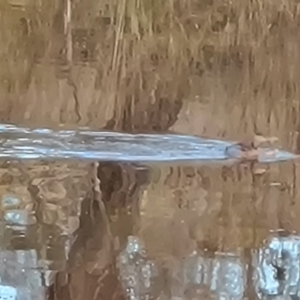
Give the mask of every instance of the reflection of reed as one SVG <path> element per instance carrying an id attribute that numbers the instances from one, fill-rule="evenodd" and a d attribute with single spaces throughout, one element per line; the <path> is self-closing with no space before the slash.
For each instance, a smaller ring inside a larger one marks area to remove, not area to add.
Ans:
<path id="1" fill-rule="evenodd" d="M 179 261 L 169 264 L 166 281 L 169 285 L 170 296 L 180 300 L 187 296 L 189 297 L 184 299 L 195 299 L 196 295 L 206 292 L 212 297 L 216 296 L 220 299 L 242 300 L 245 296 L 251 299 L 299 299 L 300 293 L 300 241 L 299 236 L 275 236 L 271 235 L 265 246 L 257 250 L 253 251 L 253 255 L 248 255 L 246 250 L 242 256 L 225 252 L 223 253 L 199 254 L 195 252 Z M 159 266 L 155 272 L 146 255 L 148 249 L 139 250 L 141 241 L 136 237 L 131 237 L 126 247 L 120 255 L 119 259 L 122 263 L 119 267 L 121 281 L 128 295 L 129 290 L 136 296 L 157 293 L 158 286 L 155 282 L 162 271 Z M 128 278 L 136 279 L 129 282 Z"/>
<path id="2" fill-rule="evenodd" d="M 71 273 L 66 284 L 64 281 L 64 276 L 65 272 L 59 272 L 54 283 L 49 290 L 50 295 L 48 300 L 59 299 L 74 300 L 74 290 L 76 290 L 76 299 L 83 299 L 87 296 L 87 299 L 122 299 L 122 292 L 116 275 L 114 271 L 113 243 L 113 239 L 107 214 L 102 199 L 102 194 L 100 190 L 100 183 L 97 174 L 98 162 L 91 165 L 90 179 L 92 184 L 92 191 L 87 194 L 81 205 L 80 225 L 75 235 L 75 240 L 68 255 L 68 266 L 67 271 Z M 89 286 L 88 291 L 86 285 Z M 78 286 L 80 281 L 80 288 Z"/>
<path id="3" fill-rule="evenodd" d="M 128 299 L 147 299 L 152 298 L 156 300 L 162 289 L 162 278 L 155 262 L 148 258 L 147 251 L 141 239 L 134 236 L 129 236 L 124 250 L 119 255 L 117 264 L 121 283 Z"/>
<path id="4" fill-rule="evenodd" d="M 128 297 L 136 299 L 144 299 L 146 296 L 155 298 L 165 289 L 168 299 L 198 299 L 198 295 L 216 296 L 220 299 L 226 299 L 239 300 L 243 299 L 245 288 L 245 267 L 239 255 L 228 253 L 216 253 L 211 257 L 194 252 L 180 261 L 175 261 L 166 263 L 168 271 L 165 273 L 162 268 L 158 266 L 157 261 L 150 259 L 147 254 L 148 252 L 141 239 L 133 236 L 128 238 L 127 244 L 125 248 L 120 254 L 118 258 L 118 268 L 122 285 Z M 168 285 L 163 288 L 164 283 Z M 167 278 L 164 278 L 164 272 Z"/>

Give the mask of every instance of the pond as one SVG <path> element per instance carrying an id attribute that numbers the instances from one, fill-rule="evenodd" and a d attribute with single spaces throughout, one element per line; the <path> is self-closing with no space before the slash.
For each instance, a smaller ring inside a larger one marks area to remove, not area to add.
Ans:
<path id="1" fill-rule="evenodd" d="M 3 123 L 0 127 L 1 249 L 1 280 L 0 299 L 45 299 L 46 295 L 60 299 L 73 299 L 74 288 L 83 295 L 88 294 L 91 299 L 169 299 L 197 299 L 202 296 L 211 299 L 235 299 L 275 297 L 282 299 L 300 295 L 300 248 L 297 217 L 300 206 L 295 200 L 299 192 L 297 187 L 298 159 L 296 155 L 279 150 L 274 157 L 262 156 L 254 160 L 243 160 L 226 154 L 226 148 L 234 146 L 233 142 L 174 134 L 131 134 L 93 130 L 82 128 L 77 130 L 21 127 Z M 81 276 L 92 286 L 90 291 L 76 283 Z"/>
<path id="2" fill-rule="evenodd" d="M 224 300 L 300 300 L 300 173 L 299 164 L 300 142 L 300 60 L 299 1 L 290 0 L 282 1 L 162 0 L 60 0 L 46 1 L 24 0 L 0 0 L 0 288 L 0 300 L 196 300 L 201 299 Z M 243 142 L 249 139 L 278 138 L 277 144 L 257 145 L 257 141 Z"/>

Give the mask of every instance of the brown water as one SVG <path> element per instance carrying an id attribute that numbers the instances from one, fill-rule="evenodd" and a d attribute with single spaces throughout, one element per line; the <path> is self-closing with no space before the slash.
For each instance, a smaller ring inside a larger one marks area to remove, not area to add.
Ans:
<path id="1" fill-rule="evenodd" d="M 65 162 L 8 162 L 1 165 L 1 191 L 2 196 L 1 223 L 1 299 L 48 299 L 71 299 L 159 299 L 243 299 L 297 299 L 300 273 L 299 207 L 298 162 L 288 162 L 263 166 L 248 164 L 197 166 L 190 164 L 153 164 L 149 166 L 139 164 L 110 162 L 93 164 L 69 160 Z"/>
<path id="2" fill-rule="evenodd" d="M 299 88 L 300 84 L 299 1 L 220 1 L 173 0 L 165 1 L 109 0 L 65 1 L 4 0 L 0 4 L 0 233 L 0 300 L 40 300 L 69 299 L 122 300 L 259 299 L 300 299 L 300 247 L 299 160 L 221 163 L 223 142 L 242 139 L 258 134 L 279 137 L 278 147 L 299 154 Z M 170 133 L 191 134 L 216 140 L 215 147 L 208 148 L 206 139 L 197 145 L 159 142 L 147 148 L 147 138 L 136 144 L 129 142 L 116 146 L 116 131 L 134 133 Z M 19 128 L 29 126 L 44 134 L 45 127 L 62 129 L 62 125 L 77 132 L 83 127 L 114 132 L 113 142 L 91 138 L 76 136 L 76 143 L 69 140 L 70 131 L 49 138 L 17 132 L 17 137 L 4 126 L 11 122 Z M 192 154 L 195 160 L 169 159 Z M 162 159 L 149 161 L 149 156 Z M 103 159 L 95 161 L 95 153 Z"/>

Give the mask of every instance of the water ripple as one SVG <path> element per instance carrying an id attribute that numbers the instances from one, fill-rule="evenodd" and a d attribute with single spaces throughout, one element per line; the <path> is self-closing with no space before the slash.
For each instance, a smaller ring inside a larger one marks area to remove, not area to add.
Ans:
<path id="1" fill-rule="evenodd" d="M 192 160 L 199 161 L 217 161 L 229 159 L 225 153 L 226 147 L 232 145 L 232 142 L 208 139 L 193 136 L 170 134 L 129 134 L 113 132 L 92 131 L 87 128 L 80 128 L 80 130 L 53 130 L 46 128 L 33 129 L 6 124 L 0 124 L 0 158 L 11 159 L 69 159 L 113 161 L 145 161 L 143 162 L 182 161 Z M 297 157 L 293 154 L 283 151 L 279 151 L 275 158 L 265 159 L 263 161 L 279 161 L 293 159 Z"/>

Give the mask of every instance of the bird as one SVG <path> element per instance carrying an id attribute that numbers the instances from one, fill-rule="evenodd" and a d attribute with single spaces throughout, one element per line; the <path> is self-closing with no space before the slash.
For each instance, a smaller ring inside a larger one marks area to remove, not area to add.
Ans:
<path id="1" fill-rule="evenodd" d="M 235 158 L 245 160 L 258 160 L 262 157 L 272 157 L 276 156 L 277 149 L 268 148 L 278 141 L 278 139 L 274 137 L 268 138 L 264 137 L 261 135 L 256 135 L 250 139 L 246 139 L 240 142 L 235 143 L 225 148 L 225 154 L 231 158 Z"/>

